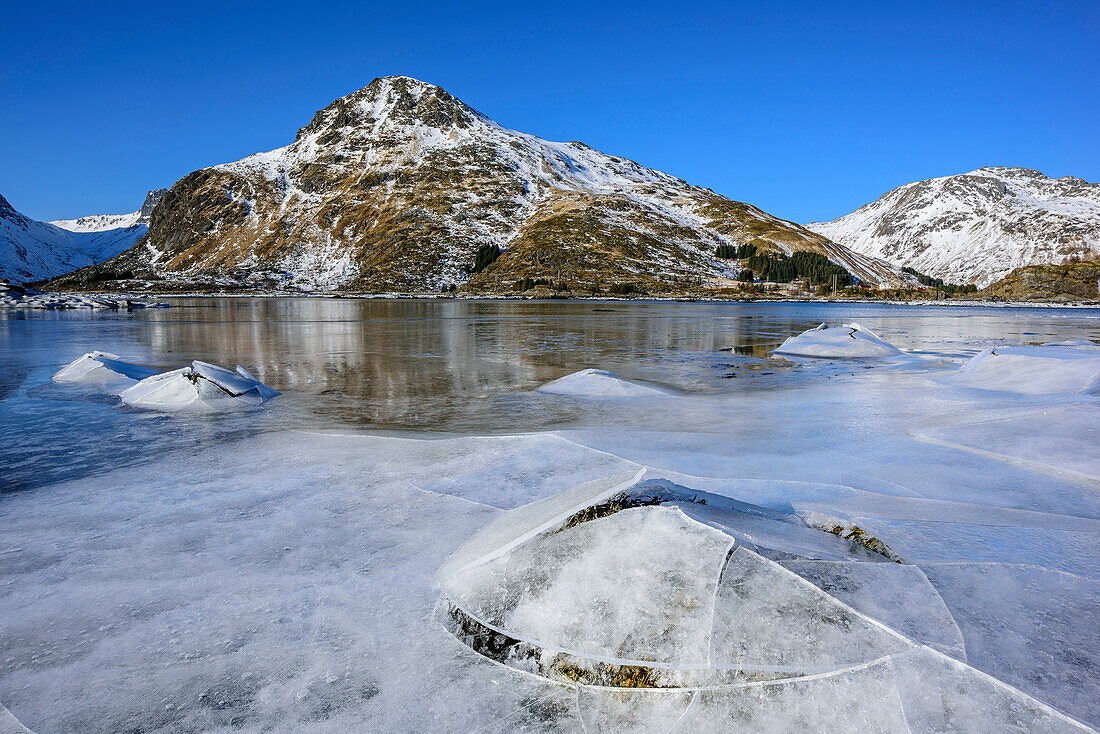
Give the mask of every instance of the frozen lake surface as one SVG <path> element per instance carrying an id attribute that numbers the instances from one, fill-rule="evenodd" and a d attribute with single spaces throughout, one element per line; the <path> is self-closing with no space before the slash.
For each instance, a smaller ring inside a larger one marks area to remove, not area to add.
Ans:
<path id="1" fill-rule="evenodd" d="M 0 703 L 34 732 L 378 731 L 1072 731 L 1100 725 L 1100 391 L 1091 389 L 1092 346 L 996 351 L 1000 348 L 1100 339 L 1100 310 L 867 305 L 409 301 L 309 299 L 174 299 L 170 309 L 122 313 L 0 313 Z M 245 369 L 283 394 L 262 406 L 219 414 L 166 414 L 129 408 L 95 385 L 50 383 L 51 373 L 97 348 L 161 371 L 200 361 Z M 784 341 L 822 324 L 856 324 L 903 353 L 858 361 L 771 355 Z M 640 505 L 588 512 L 579 525 L 554 526 L 586 506 L 576 484 L 627 474 L 642 481 Z M 614 690 L 623 661 L 672 687 Z M 515 641 L 508 659 L 478 646 L 473 622 Z M 516 532 L 540 500 L 565 508 L 521 538 Z M 490 560 L 444 575 L 473 548 Z M 821 618 L 843 618 L 846 638 L 821 628 Z M 577 673 L 594 659 L 603 679 Z"/>

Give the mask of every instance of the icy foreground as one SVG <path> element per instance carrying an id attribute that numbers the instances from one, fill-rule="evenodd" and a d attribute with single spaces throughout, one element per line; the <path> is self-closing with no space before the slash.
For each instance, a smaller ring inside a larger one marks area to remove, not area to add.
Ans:
<path id="1" fill-rule="evenodd" d="M 197 463 L 193 451 L 164 452 L 144 465 L 0 497 L 0 702 L 34 732 L 435 731 L 1035 732 L 1088 731 L 1099 723 L 1100 531 L 1097 395 L 1060 390 L 1026 394 L 956 384 L 936 372 L 895 370 L 891 364 L 813 361 L 829 378 L 786 390 L 679 395 L 675 400 L 605 400 L 612 413 L 592 409 L 580 427 L 514 435 L 431 437 L 330 431 L 268 430 L 222 443 Z M 510 407 L 564 402 L 557 396 L 525 390 Z M 178 423 L 126 414 L 136 425 Z M 1046 347 L 1090 353 L 1088 344 Z M 113 355 L 91 357 L 106 369 Z"/>

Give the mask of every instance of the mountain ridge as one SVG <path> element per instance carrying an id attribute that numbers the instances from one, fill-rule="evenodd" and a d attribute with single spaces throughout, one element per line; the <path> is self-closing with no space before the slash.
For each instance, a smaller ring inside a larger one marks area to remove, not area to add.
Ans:
<path id="1" fill-rule="evenodd" d="M 1018 267 L 1066 262 L 1072 258 L 1091 259 L 1100 255 L 1100 185 L 1072 176 L 1051 179 L 1037 170 L 1017 167 L 992 166 L 965 173 L 913 182 L 895 188 L 851 213 L 830 222 L 809 223 L 805 226 L 859 253 L 888 260 L 896 265 L 911 267 L 930 276 L 956 283 L 975 283 L 983 288 Z"/>
<path id="2" fill-rule="evenodd" d="M 150 215 L 163 190 L 149 192 L 141 209 L 133 213 L 118 215 L 93 215 L 72 220 L 60 220 L 53 222 L 40 222 L 20 213 L 4 197 L 0 195 L 0 278 L 20 282 L 28 282 L 57 277 L 111 258 L 130 248 L 145 235 Z"/>
<path id="3" fill-rule="evenodd" d="M 833 259 L 865 281 L 896 285 L 907 281 L 893 266 L 852 252 L 798 225 L 624 158 L 602 153 L 580 142 L 557 143 L 505 128 L 439 87 L 407 77 L 382 77 L 317 111 L 289 145 L 192 172 L 175 184 L 153 211 L 147 236 L 135 247 L 94 270 L 65 280 L 71 286 L 115 272 L 132 272 L 173 281 L 222 283 L 239 287 L 427 293 L 457 287 L 489 291 L 506 289 L 525 278 L 547 278 L 574 283 L 634 281 L 646 288 L 674 289 L 688 282 L 733 279 L 737 265 L 716 257 L 717 246 L 754 241 L 762 252 L 787 253 L 809 250 Z M 473 272 L 477 250 L 483 247 L 499 248 L 501 255 L 484 270 Z"/>

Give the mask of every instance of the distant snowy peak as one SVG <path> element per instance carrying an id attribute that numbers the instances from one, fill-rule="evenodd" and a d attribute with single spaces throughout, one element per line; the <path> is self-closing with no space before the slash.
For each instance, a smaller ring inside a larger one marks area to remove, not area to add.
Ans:
<path id="1" fill-rule="evenodd" d="M 905 184 L 852 213 L 831 222 L 812 223 L 805 226 L 857 252 L 883 259 L 950 282 L 973 283 L 983 287 L 1018 267 L 1096 258 L 1100 252 L 1100 185 L 1070 176 L 1053 179 L 1035 170 L 1011 167 L 987 167 L 972 172 Z"/>
<path id="2" fill-rule="evenodd" d="M 102 232 L 108 230 L 129 228 L 140 225 L 148 225 L 152 211 L 168 189 L 158 189 L 148 192 L 142 207 L 137 211 L 125 214 L 110 214 L 88 215 L 75 219 L 50 221 L 50 224 L 72 232 Z"/>
<path id="3" fill-rule="evenodd" d="M 131 272 L 185 282 L 216 282 L 230 287 L 435 293 L 462 285 L 474 292 L 510 291 L 527 281 L 544 280 L 593 290 L 628 282 L 651 292 L 733 283 L 739 263 L 717 257 L 718 246 L 751 242 L 765 253 L 817 252 L 839 263 L 866 282 L 894 284 L 904 281 L 895 267 L 852 252 L 796 224 L 624 158 L 605 154 L 579 142 L 552 142 L 502 126 L 437 86 L 406 77 L 382 77 L 319 110 L 285 147 L 192 172 L 175 184 L 155 211 L 146 240 L 117 259 L 72 279 L 76 287 L 99 282 L 112 272 Z M 478 251 L 489 248 L 500 255 L 486 267 L 475 268 Z"/>
<path id="4" fill-rule="evenodd" d="M 134 213 L 122 215 L 99 215 L 50 223 L 35 221 L 19 212 L 4 198 L 0 195 L 0 278 L 16 282 L 28 282 L 60 276 L 111 258 L 130 248 L 145 235 L 148 228 L 148 215 L 165 190 L 150 192 L 142 209 Z"/>

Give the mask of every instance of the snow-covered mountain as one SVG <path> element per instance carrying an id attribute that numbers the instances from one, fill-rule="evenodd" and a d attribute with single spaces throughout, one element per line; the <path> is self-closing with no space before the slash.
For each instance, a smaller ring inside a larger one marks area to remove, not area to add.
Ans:
<path id="1" fill-rule="evenodd" d="M 896 268 L 849 251 L 804 228 L 663 173 L 576 142 L 556 143 L 504 128 L 439 87 L 406 77 L 385 77 L 325 107 L 286 147 L 191 173 L 175 184 L 153 214 L 148 237 L 132 250 L 99 268 L 96 277 L 130 271 L 187 283 L 208 280 L 245 286 L 433 292 L 454 284 L 485 290 L 505 288 L 524 278 L 546 278 L 560 282 L 605 284 L 630 281 L 657 288 L 736 275 L 736 263 L 716 257 L 717 245 L 754 242 L 762 252 L 814 251 L 825 255 L 868 282 L 901 282 Z M 495 245 L 504 252 L 489 268 L 473 273 L 477 249 Z"/>
<path id="2" fill-rule="evenodd" d="M 809 228 L 853 250 L 951 282 L 985 286 L 1018 267 L 1096 258 L 1100 252 L 1100 185 L 1069 176 L 1054 180 L 1035 170 L 1010 167 L 986 167 L 973 172 L 911 183 L 893 190 L 856 211 L 833 221 L 807 224 Z"/>
<path id="3" fill-rule="evenodd" d="M 0 195 L 0 278 L 18 282 L 26 282 L 59 276 L 113 257 L 133 246 L 147 232 L 150 213 L 166 190 L 149 191 L 142 209 L 129 214 L 113 215 L 96 215 L 47 223 L 35 221 L 16 210 Z"/>
<path id="4" fill-rule="evenodd" d="M 167 191 L 167 189 L 156 189 L 148 192 L 142 207 L 137 211 L 125 214 L 105 214 L 84 216 L 76 219 L 50 221 L 50 224 L 72 232 L 102 232 L 114 229 L 125 229 L 140 225 L 147 226 L 153 209 Z"/>

